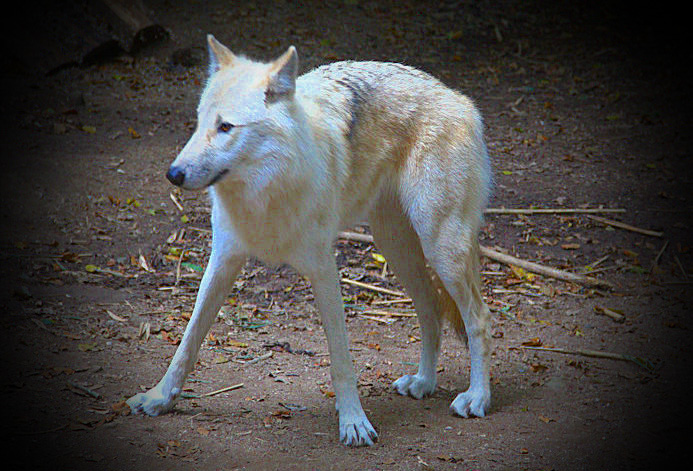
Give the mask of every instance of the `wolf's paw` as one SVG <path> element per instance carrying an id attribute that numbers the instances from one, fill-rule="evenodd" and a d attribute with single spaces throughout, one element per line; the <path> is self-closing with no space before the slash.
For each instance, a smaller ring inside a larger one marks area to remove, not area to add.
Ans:
<path id="1" fill-rule="evenodd" d="M 393 386 L 400 395 L 408 395 L 414 398 L 419 399 L 432 394 L 434 391 L 436 386 L 436 382 L 435 378 L 431 379 L 426 379 L 418 375 L 405 375 L 396 380 L 393 384 Z"/>
<path id="2" fill-rule="evenodd" d="M 137 394 L 126 401 L 132 412 L 136 414 L 143 413 L 152 416 L 157 416 L 171 410 L 175 403 L 176 394 L 170 395 L 164 395 L 159 388 L 155 387 L 147 392 Z"/>
<path id="3" fill-rule="evenodd" d="M 378 437 L 377 433 L 365 415 L 363 413 L 362 416 L 353 419 L 345 417 L 344 419 L 340 416 L 339 424 L 340 440 L 344 445 L 352 447 L 371 446 L 377 441 Z"/>
<path id="4" fill-rule="evenodd" d="M 481 390 L 477 391 L 469 390 L 463 393 L 460 393 L 450 405 L 451 412 L 456 415 L 466 418 L 473 417 L 484 417 L 490 408 L 490 392 Z"/>

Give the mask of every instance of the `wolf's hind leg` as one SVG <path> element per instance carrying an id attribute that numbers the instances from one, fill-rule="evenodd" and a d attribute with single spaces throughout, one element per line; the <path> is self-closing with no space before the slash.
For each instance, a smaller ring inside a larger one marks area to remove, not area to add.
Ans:
<path id="1" fill-rule="evenodd" d="M 376 204 L 370 215 L 370 225 L 377 247 L 384 255 L 394 270 L 397 277 L 405 287 L 414 302 L 421 331 L 422 345 L 418 370 L 414 375 L 405 375 L 394 381 L 393 386 L 398 393 L 420 399 L 433 393 L 437 385 L 436 368 L 440 345 L 440 338 L 442 319 L 439 312 L 434 288 L 418 238 L 395 196 L 384 194 Z"/>
<path id="2" fill-rule="evenodd" d="M 491 319 L 490 312 L 483 299 L 480 288 L 479 253 L 477 234 L 451 218 L 440 229 L 438 243 L 429 248 L 431 254 L 429 260 L 450 296 L 456 303 L 466 331 L 471 360 L 470 384 L 468 390 L 458 395 L 451 405 L 451 410 L 454 414 L 464 417 L 474 416 L 479 417 L 485 416 L 490 406 L 491 395 L 490 388 L 490 325 Z"/>

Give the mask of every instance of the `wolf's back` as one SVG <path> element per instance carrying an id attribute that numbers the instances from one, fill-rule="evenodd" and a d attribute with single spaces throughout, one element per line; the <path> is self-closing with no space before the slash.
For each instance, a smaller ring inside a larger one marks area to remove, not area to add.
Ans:
<path id="1" fill-rule="evenodd" d="M 319 105 L 324 112 L 336 114 L 344 122 L 345 134 L 349 140 L 353 139 L 358 130 L 366 123 L 372 124 L 376 121 L 395 130 L 404 124 L 410 127 L 420 127 L 416 124 L 423 120 L 434 126 L 473 115 L 474 120 L 478 118 L 478 114 L 470 100 L 446 86 L 433 76 L 412 67 L 397 63 L 368 61 L 344 61 L 321 66 L 300 77 L 297 81 L 297 92 L 306 96 Z"/>

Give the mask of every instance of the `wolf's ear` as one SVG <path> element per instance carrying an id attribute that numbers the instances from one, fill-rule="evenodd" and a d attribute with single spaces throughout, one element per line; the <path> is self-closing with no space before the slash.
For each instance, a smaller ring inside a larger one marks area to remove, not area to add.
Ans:
<path id="1" fill-rule="evenodd" d="M 231 65 L 236 60 L 236 56 L 225 46 L 215 39 L 217 38 L 210 34 L 207 37 L 209 57 L 210 57 L 209 70 L 210 75 L 218 71 L 221 67 Z"/>
<path id="2" fill-rule="evenodd" d="M 268 86 L 265 94 L 266 102 L 270 103 L 293 95 L 294 91 L 298 68 L 298 56 L 295 46 L 290 46 L 286 52 L 272 63 L 271 66 Z"/>

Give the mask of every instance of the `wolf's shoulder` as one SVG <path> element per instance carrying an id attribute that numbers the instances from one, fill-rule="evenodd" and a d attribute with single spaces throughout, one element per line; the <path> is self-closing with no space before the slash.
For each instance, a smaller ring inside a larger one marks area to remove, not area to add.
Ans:
<path id="1" fill-rule="evenodd" d="M 362 61 L 341 61 L 320 66 L 301 76 L 297 81 L 297 87 L 303 90 L 318 101 L 339 101 L 340 97 L 347 100 L 352 104 L 373 103 L 384 100 L 390 100 L 397 96 L 408 99 L 415 95 L 421 96 L 446 87 L 432 75 L 410 66 L 394 62 Z"/>

